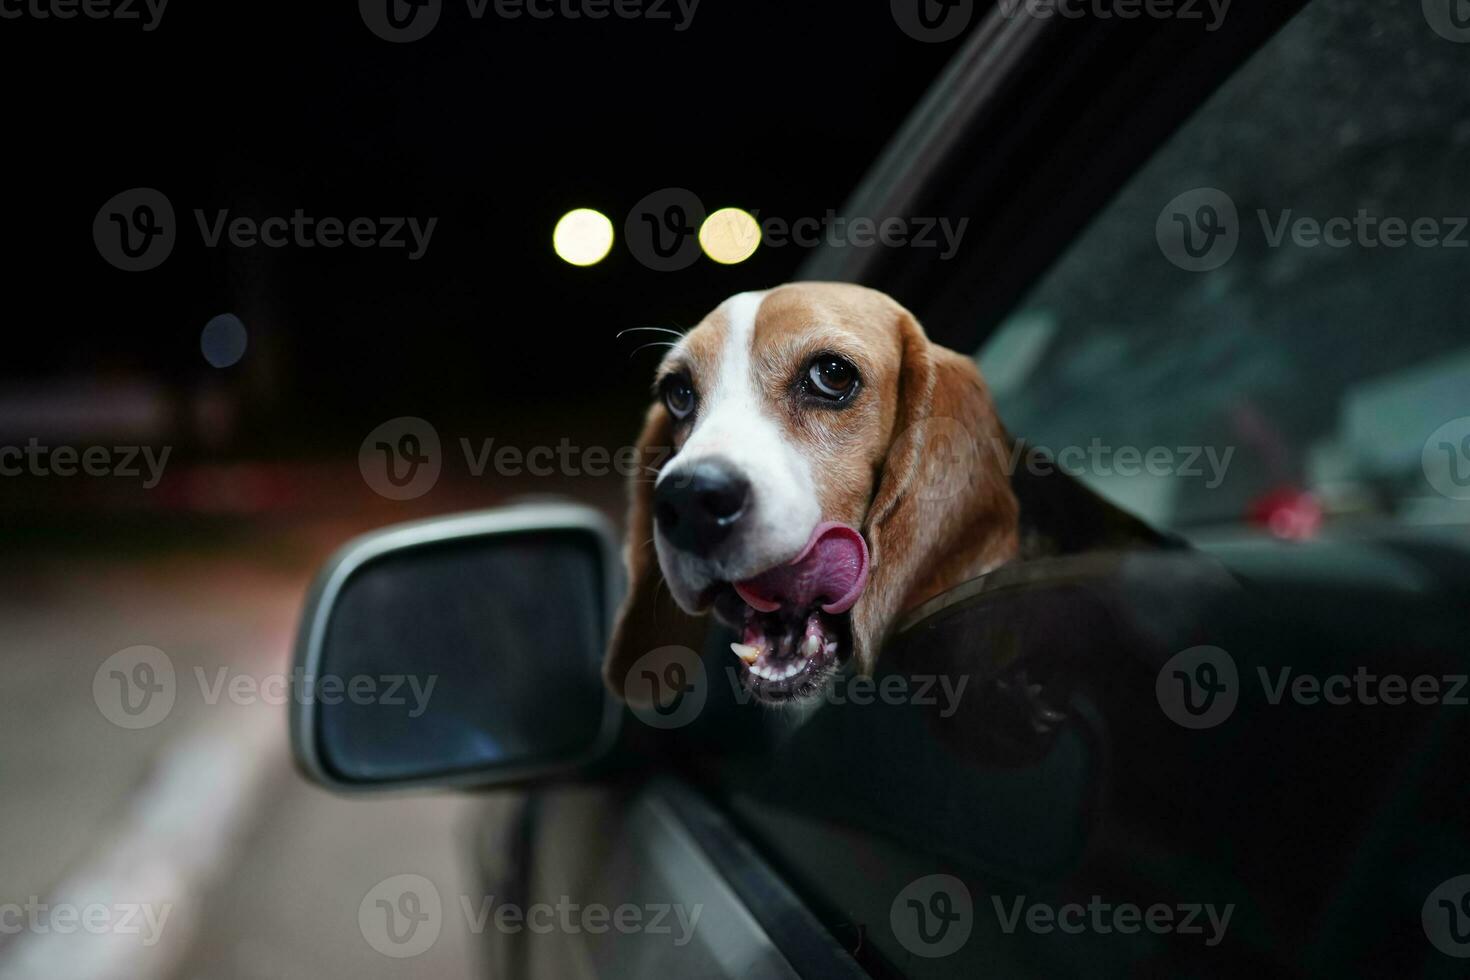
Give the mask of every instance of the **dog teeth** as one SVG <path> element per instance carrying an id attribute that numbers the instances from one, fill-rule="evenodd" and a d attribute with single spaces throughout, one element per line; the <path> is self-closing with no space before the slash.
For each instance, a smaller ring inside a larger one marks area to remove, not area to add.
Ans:
<path id="1" fill-rule="evenodd" d="M 819 652 L 822 646 L 822 640 L 817 634 L 810 634 L 806 637 L 804 653 L 808 657 L 813 657 Z"/>
<path id="2" fill-rule="evenodd" d="M 801 672 L 804 666 L 801 662 L 794 662 L 783 668 L 777 666 L 765 664 L 751 666 L 751 673 L 755 676 L 767 681 L 777 682 L 789 679 Z"/>
<path id="3" fill-rule="evenodd" d="M 748 666 L 753 665 L 759 659 L 760 653 L 760 648 L 754 646 L 737 643 L 731 643 L 731 650 Z"/>

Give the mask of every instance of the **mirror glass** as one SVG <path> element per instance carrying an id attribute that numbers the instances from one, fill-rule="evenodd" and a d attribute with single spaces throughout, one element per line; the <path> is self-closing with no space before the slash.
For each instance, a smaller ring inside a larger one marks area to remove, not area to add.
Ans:
<path id="1" fill-rule="evenodd" d="M 311 690 L 306 737 L 313 738 L 318 774 L 330 782 L 364 784 L 484 777 L 564 765 L 592 753 L 605 733 L 607 699 L 598 673 L 608 622 L 605 552 L 597 535 L 586 528 L 544 528 L 458 536 L 386 550 L 360 563 L 323 595 L 316 671 L 296 679 Z"/>

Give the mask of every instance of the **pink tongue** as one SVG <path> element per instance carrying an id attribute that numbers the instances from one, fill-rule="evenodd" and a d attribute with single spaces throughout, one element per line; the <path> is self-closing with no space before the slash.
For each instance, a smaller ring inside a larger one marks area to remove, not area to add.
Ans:
<path id="1" fill-rule="evenodd" d="M 760 612 L 769 613 L 783 608 L 795 612 L 804 612 L 820 602 L 822 611 L 832 614 L 844 613 L 855 604 L 865 585 L 868 567 L 868 552 L 865 541 L 857 530 L 843 524 L 830 522 L 817 525 L 803 551 L 791 563 L 770 570 L 756 577 L 734 585 L 737 594 L 749 605 Z"/>

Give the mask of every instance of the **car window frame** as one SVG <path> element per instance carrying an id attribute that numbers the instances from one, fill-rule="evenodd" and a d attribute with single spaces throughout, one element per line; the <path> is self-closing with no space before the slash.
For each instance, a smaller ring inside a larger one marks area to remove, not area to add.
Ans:
<path id="1" fill-rule="evenodd" d="M 1199 23 L 1169 18 L 1127 20 L 1006 15 L 998 4 L 967 35 L 953 59 L 896 133 L 842 209 L 844 217 L 970 218 L 956 255 L 936 263 L 932 251 L 910 248 L 818 248 L 799 269 L 796 279 L 853 281 L 891 293 L 917 315 L 934 341 L 963 352 L 975 352 L 1115 194 L 1247 59 L 1308 4 L 1309 0 L 1236 0 L 1219 29 L 1207 32 Z M 983 267 L 985 277 L 958 274 Z"/>

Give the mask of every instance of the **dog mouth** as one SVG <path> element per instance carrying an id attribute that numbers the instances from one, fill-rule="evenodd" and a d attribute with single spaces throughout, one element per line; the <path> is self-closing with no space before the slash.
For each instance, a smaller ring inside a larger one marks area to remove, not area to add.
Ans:
<path id="1" fill-rule="evenodd" d="M 792 615 L 763 614 L 748 608 L 742 630 L 742 642 L 730 645 L 741 661 L 740 676 L 745 689 L 762 701 L 773 703 L 810 698 L 817 694 L 826 680 L 850 655 L 850 631 L 846 616 L 832 616 L 816 610 Z"/>
<path id="2" fill-rule="evenodd" d="M 739 661 L 743 686 L 758 699 L 771 704 L 816 696 L 825 681 L 851 654 L 850 610 L 864 590 L 868 569 L 868 548 L 860 533 L 850 526 L 831 522 L 818 525 L 796 559 L 732 586 L 743 605 L 740 642 L 731 645 Z"/>

